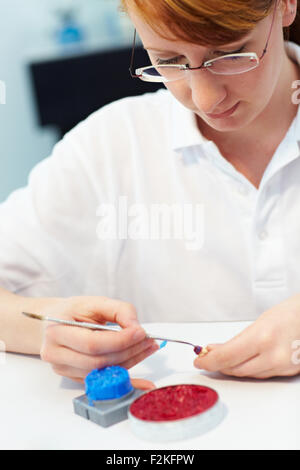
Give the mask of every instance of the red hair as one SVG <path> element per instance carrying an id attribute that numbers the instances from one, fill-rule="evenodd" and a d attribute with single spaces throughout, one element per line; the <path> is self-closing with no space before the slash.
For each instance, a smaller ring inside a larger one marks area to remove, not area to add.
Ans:
<path id="1" fill-rule="evenodd" d="M 276 0 L 157 0 L 121 0 L 122 9 L 126 11 L 131 9 L 137 14 L 155 31 L 162 37 L 169 39 L 180 39 L 189 42 L 205 45 L 220 45 L 233 42 L 239 40 L 253 29 L 257 23 L 269 15 L 272 7 Z M 292 40 L 296 40 L 293 36 Z"/>

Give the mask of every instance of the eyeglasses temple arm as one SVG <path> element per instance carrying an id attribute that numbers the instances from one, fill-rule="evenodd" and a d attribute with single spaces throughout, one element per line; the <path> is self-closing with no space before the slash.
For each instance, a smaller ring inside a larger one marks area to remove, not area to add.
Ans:
<path id="1" fill-rule="evenodd" d="M 133 43 L 132 50 L 130 64 L 129 71 L 132 78 L 138 78 L 141 76 L 139 75 L 134 74 L 133 68 L 134 58 L 135 49 L 136 37 L 136 30 L 135 28 L 134 33 Z"/>
<path id="2" fill-rule="evenodd" d="M 271 26 L 267 40 L 265 47 L 261 56 L 260 59 L 261 60 L 264 56 L 267 51 L 268 45 L 272 31 L 274 22 L 275 20 L 275 16 L 278 3 L 278 0 L 276 0 L 275 3 L 273 16 Z"/>

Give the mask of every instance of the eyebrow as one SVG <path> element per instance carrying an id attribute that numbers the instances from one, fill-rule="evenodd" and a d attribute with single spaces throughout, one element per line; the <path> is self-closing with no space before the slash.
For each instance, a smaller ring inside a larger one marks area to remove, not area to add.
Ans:
<path id="1" fill-rule="evenodd" d="M 221 48 L 229 48 L 234 47 L 242 42 L 246 42 L 251 39 L 251 31 L 250 33 L 241 39 L 236 41 L 229 44 L 217 46 L 211 46 L 210 49 L 214 49 L 217 50 L 217 48 L 219 48 L 218 51 Z M 144 49 L 148 51 L 151 51 L 161 53 L 165 53 L 174 54 L 174 56 L 177 56 L 178 54 L 179 53 L 169 50 L 155 49 L 157 48 L 143 46 Z"/>
<path id="2" fill-rule="evenodd" d="M 157 49 L 150 47 L 144 47 L 146 46 L 143 47 L 145 50 L 158 52 L 163 53 L 168 53 L 176 55 L 177 53 L 173 51 L 165 50 Z"/>

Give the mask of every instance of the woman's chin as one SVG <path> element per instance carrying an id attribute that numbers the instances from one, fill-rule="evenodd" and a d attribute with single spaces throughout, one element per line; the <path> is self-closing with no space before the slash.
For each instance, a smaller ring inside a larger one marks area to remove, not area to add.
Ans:
<path id="1" fill-rule="evenodd" d="M 232 119 L 225 118 L 223 119 L 217 119 L 219 120 L 209 118 L 201 114 L 196 112 L 197 118 L 198 127 L 201 132 L 205 135 L 205 128 L 213 129 L 219 132 L 230 132 L 237 131 L 243 128 L 246 125 L 239 119 L 230 118 Z"/>

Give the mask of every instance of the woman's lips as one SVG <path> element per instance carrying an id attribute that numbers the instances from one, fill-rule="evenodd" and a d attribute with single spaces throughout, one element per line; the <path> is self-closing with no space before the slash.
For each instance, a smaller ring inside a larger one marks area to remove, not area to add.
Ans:
<path id="1" fill-rule="evenodd" d="M 214 119 L 222 118 L 227 117 L 234 113 L 238 106 L 240 102 L 237 102 L 233 107 L 226 111 L 222 113 L 218 114 L 206 114 L 207 117 Z"/>

